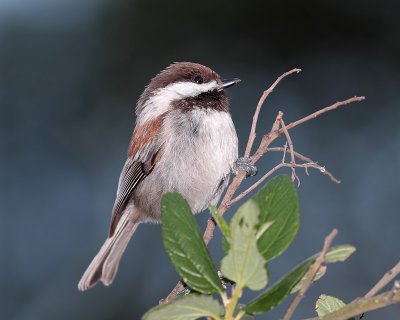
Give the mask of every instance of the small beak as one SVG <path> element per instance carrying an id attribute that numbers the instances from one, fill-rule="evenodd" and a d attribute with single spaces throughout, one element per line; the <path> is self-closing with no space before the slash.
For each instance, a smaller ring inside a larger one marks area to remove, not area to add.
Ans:
<path id="1" fill-rule="evenodd" d="M 218 86 L 217 91 L 221 91 L 236 84 L 237 82 L 238 84 L 241 80 L 237 78 L 231 78 L 229 79 L 222 79 L 222 83 Z"/>

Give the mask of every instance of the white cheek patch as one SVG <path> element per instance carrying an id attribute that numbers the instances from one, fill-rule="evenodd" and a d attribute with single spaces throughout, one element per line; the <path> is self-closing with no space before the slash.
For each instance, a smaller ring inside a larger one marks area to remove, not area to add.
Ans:
<path id="1" fill-rule="evenodd" d="M 179 82 L 169 85 L 164 88 L 160 89 L 157 93 L 162 95 L 167 94 L 175 97 L 175 99 L 180 99 L 188 97 L 194 97 L 200 94 L 211 90 L 217 88 L 217 84 L 215 80 L 207 83 L 199 84 L 192 82 Z"/>
<path id="2" fill-rule="evenodd" d="M 170 110 L 169 106 L 172 101 L 186 98 L 190 97 L 194 97 L 200 94 L 217 88 L 218 86 L 217 81 L 212 81 L 207 83 L 199 84 L 192 82 L 180 82 L 174 83 L 169 85 L 164 88 L 158 89 L 155 94 L 148 99 L 145 103 L 143 107 L 142 112 L 137 120 L 138 123 L 143 123 L 156 117 L 161 115 Z"/>

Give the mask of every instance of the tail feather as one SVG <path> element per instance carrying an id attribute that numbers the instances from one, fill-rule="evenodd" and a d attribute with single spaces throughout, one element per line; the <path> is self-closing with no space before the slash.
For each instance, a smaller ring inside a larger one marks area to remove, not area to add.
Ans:
<path id="1" fill-rule="evenodd" d="M 101 281 L 107 286 L 111 284 L 116 274 L 121 257 L 127 246 L 129 241 L 136 229 L 138 224 L 134 222 L 130 219 L 128 214 L 124 214 L 121 218 L 113 235 L 107 239 L 96 256 L 94 258 L 86 270 L 78 284 L 78 288 L 80 291 L 84 291 L 92 287 L 99 281 Z"/>

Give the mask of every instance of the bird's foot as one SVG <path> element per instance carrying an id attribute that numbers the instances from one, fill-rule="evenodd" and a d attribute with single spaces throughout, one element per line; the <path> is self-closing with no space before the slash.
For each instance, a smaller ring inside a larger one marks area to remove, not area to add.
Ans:
<path id="1" fill-rule="evenodd" d="M 246 173 L 246 177 L 255 176 L 257 173 L 257 167 L 253 164 L 251 163 L 252 159 L 251 157 L 241 157 L 237 159 L 235 163 L 234 173 L 236 174 L 240 171 L 238 170 L 244 170 Z"/>

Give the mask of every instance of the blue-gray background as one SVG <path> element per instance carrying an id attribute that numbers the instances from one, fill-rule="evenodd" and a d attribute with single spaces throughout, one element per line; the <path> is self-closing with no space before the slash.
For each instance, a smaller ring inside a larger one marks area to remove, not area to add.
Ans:
<path id="1" fill-rule="evenodd" d="M 299 172 L 302 183 L 300 188 L 302 228 L 290 249 L 271 265 L 271 282 L 300 261 L 319 250 L 324 236 L 335 226 L 340 230 L 336 243 L 352 243 L 359 249 L 347 263 L 329 266 L 328 274 L 311 288 L 296 315 L 297 319 L 314 315 L 314 301 L 320 293 L 335 295 L 348 301 L 367 292 L 381 275 L 399 260 L 399 193 L 398 188 L 400 153 L 399 107 L 400 49 L 399 7 L 392 1 L 193 1 L 61 0 L 0 0 L 0 68 L 1 224 L 0 319 L 136 319 L 168 293 L 178 279 L 162 248 L 159 226 L 141 225 L 123 258 L 115 283 L 107 289 L 100 285 L 86 293 L 79 293 L 76 288 L 79 278 L 105 238 L 118 179 L 133 126 L 135 102 L 150 78 L 173 61 L 195 61 L 210 66 L 225 77 L 239 77 L 243 82 L 230 90 L 232 114 L 240 137 L 240 149 L 243 153 L 254 108 L 263 90 L 280 74 L 294 67 L 302 68 L 303 72 L 283 81 L 263 108 L 259 125 L 259 136 L 269 128 L 278 110 L 284 110 L 287 123 L 336 101 L 356 95 L 366 95 L 368 100 L 328 114 L 291 132 L 297 149 L 324 164 L 344 182 L 337 186 L 315 171 L 308 177 Z M 385 310 L 368 314 L 365 319 L 394 319 L 400 316 L 400 307 L 393 306 Z M 280 157 L 268 155 L 258 164 L 261 173 L 278 161 Z M 220 257 L 220 236 L 211 245 L 214 257 Z M 268 319 L 278 319 L 284 312 L 284 305 Z M 205 213 L 197 218 L 202 226 L 209 214 Z"/>

